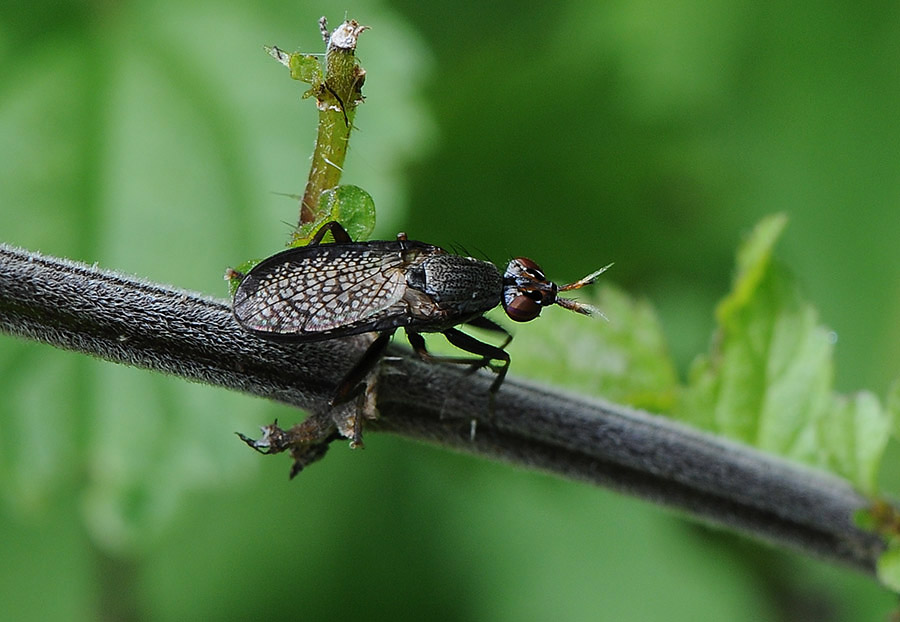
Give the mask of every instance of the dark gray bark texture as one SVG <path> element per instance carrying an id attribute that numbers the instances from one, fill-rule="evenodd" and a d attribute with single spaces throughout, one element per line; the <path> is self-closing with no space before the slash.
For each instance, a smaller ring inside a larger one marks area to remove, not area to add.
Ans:
<path id="1" fill-rule="evenodd" d="M 843 480 L 695 430 L 663 418 L 605 402 L 509 379 L 499 391 L 494 412 L 487 416 L 489 372 L 468 373 L 459 366 L 424 363 L 398 347 L 381 367 L 377 393 L 378 420 L 367 422 L 366 430 L 388 432 L 603 486 L 664 505 L 713 524 L 871 572 L 884 546 L 882 539 L 853 525 L 853 513 L 872 503 Z M 245 392 L 310 410 L 322 411 L 337 382 L 360 356 L 362 344 L 351 338 L 304 344 L 288 344 L 261 340 L 243 332 L 233 319 L 228 302 L 77 263 L 0 245 L 0 331 L 110 360 Z M 479 419 L 475 433 L 469 434 L 472 417 Z"/>

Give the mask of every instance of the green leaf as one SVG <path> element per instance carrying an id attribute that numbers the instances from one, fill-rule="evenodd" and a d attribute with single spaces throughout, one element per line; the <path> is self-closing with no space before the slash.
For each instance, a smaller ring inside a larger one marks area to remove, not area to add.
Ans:
<path id="1" fill-rule="evenodd" d="M 310 84 L 314 87 L 319 86 L 323 81 L 323 70 L 319 60 L 315 55 L 294 53 L 290 55 L 289 64 L 290 74 L 293 79 L 302 81 Z"/>
<path id="2" fill-rule="evenodd" d="M 739 249 L 735 281 L 731 293 L 723 299 L 716 310 L 717 326 L 712 352 L 697 358 L 690 371 L 688 385 L 681 396 L 675 415 L 694 424 L 766 450 L 836 472 L 868 492 L 874 491 L 876 474 L 889 437 L 893 416 L 870 394 L 864 392 L 850 398 L 833 394 L 833 334 L 819 323 L 816 311 L 802 299 L 796 283 L 772 257 L 772 249 L 787 220 L 781 214 L 764 219 Z"/>
<path id="3" fill-rule="evenodd" d="M 276 46 L 264 46 L 265 51 L 271 56 L 282 64 L 289 68 L 291 77 L 296 80 L 302 81 L 310 84 L 315 88 L 305 94 L 304 98 L 314 93 L 320 87 L 324 80 L 321 62 L 315 55 L 296 52 L 292 53 L 285 52 Z"/>
<path id="4" fill-rule="evenodd" d="M 320 228 L 324 224 L 330 221 L 338 221 L 354 241 L 365 240 L 371 235 L 375 225 L 375 207 L 373 198 L 363 189 L 353 185 L 343 185 L 322 192 L 320 196 L 318 218 L 313 222 L 304 224 L 299 227 L 293 236 L 290 246 L 294 247 L 306 245 Z M 325 239 L 331 239 L 330 233 Z"/>
<path id="5" fill-rule="evenodd" d="M 373 199 L 366 191 L 355 186 L 340 186 L 322 193 L 319 204 L 322 211 L 316 221 L 302 225 L 296 229 L 289 246 L 294 247 L 307 245 L 319 229 L 326 223 L 332 221 L 339 221 L 354 241 L 367 239 L 372 233 L 375 223 L 375 208 Z M 252 269 L 261 260 L 251 259 L 240 263 L 236 268 L 226 270 L 225 279 L 228 283 L 229 293 L 233 296 L 244 275 Z M 326 234 L 326 241 L 333 240 L 331 234 Z"/>
<path id="6" fill-rule="evenodd" d="M 877 397 L 869 392 L 862 391 L 850 396 L 833 394 L 824 415 L 819 423 L 819 435 L 822 445 L 819 464 L 851 480 L 868 493 L 876 493 L 876 480 L 882 457 L 886 449 L 895 413 L 882 407 Z M 815 460 L 808 461 L 817 464 Z"/>
<path id="7" fill-rule="evenodd" d="M 716 317 L 720 323 L 725 324 L 738 314 L 741 308 L 747 304 L 755 293 L 770 264 L 772 248 L 787 224 L 787 216 L 783 214 L 776 214 L 765 219 L 758 224 L 752 236 L 747 239 L 737 251 L 736 274 L 734 281 L 733 291 L 721 301 L 716 310 Z"/>
<path id="8" fill-rule="evenodd" d="M 882 584 L 896 592 L 900 592 L 900 540 L 894 539 L 889 544 L 888 548 L 878 559 L 876 570 L 877 577 Z"/>
<path id="9" fill-rule="evenodd" d="M 591 302 L 607 317 L 590 318 L 555 307 L 546 310 L 540 318 L 521 327 L 508 348 L 512 361 L 511 372 L 595 395 L 614 401 L 657 412 L 667 412 L 672 408 L 677 390 L 677 375 L 665 345 L 665 340 L 658 320 L 650 304 L 633 298 L 610 284 L 603 284 Z"/>
<path id="10" fill-rule="evenodd" d="M 898 378 L 891 384 L 886 401 L 886 408 L 892 419 L 894 425 L 892 432 L 894 437 L 900 440 L 900 378 Z"/>

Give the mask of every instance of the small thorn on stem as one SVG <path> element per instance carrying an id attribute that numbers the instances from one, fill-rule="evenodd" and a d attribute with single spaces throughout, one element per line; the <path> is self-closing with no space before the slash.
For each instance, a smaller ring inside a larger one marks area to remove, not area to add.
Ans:
<path id="1" fill-rule="evenodd" d="M 243 280 L 245 274 L 234 269 L 229 267 L 225 271 L 223 277 L 224 280 L 229 281 L 237 279 L 238 280 Z"/>

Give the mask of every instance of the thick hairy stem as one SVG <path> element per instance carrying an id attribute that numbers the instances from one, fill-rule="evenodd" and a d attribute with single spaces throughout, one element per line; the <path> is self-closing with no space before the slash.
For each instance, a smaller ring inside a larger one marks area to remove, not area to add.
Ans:
<path id="1" fill-rule="evenodd" d="M 378 388 L 379 420 L 369 423 L 369 430 L 382 430 L 616 489 L 677 509 L 701 519 L 871 572 L 884 547 L 880 538 L 854 526 L 852 515 L 870 504 L 845 481 L 694 430 L 662 418 L 623 407 L 511 380 L 502 386 L 493 415 L 480 417 L 474 437 L 469 431 L 473 413 L 485 413 L 491 377 L 487 373 L 467 374 L 456 366 L 429 365 L 406 355 L 384 364 Z M 337 383 L 361 352 L 354 341 L 335 340 L 305 345 L 286 345 L 259 340 L 243 332 L 233 320 L 228 303 L 88 266 L 0 245 L 0 331 L 136 366 L 156 370 L 273 399 L 307 409 L 321 409 Z"/>

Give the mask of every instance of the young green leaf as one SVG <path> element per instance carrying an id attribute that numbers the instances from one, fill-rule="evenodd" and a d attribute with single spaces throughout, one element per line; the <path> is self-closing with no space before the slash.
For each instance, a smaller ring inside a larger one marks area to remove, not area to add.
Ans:
<path id="1" fill-rule="evenodd" d="M 894 541 L 889 544 L 887 551 L 880 556 L 877 563 L 876 573 L 879 580 L 882 584 L 896 592 L 900 592 L 900 542 Z"/>
<path id="2" fill-rule="evenodd" d="M 815 309 L 801 298 L 798 287 L 788 273 L 772 257 L 772 249 L 787 221 L 782 214 L 764 219 L 738 251 L 736 275 L 732 291 L 716 308 L 717 327 L 711 353 L 698 357 L 691 369 L 688 385 L 679 399 L 676 416 L 704 428 L 778 454 L 837 472 L 870 493 L 875 489 L 875 476 L 891 430 L 892 415 L 868 392 L 848 398 L 833 394 L 833 334 L 819 323 Z"/>
<path id="3" fill-rule="evenodd" d="M 262 260 L 260 259 L 251 259 L 242 262 L 234 268 L 226 268 L 223 279 L 227 282 L 230 297 L 235 295 L 236 290 L 246 274 L 257 264 Z"/>
<path id="4" fill-rule="evenodd" d="M 316 56 L 309 54 L 302 54 L 296 53 L 290 55 L 289 64 L 290 74 L 293 79 L 302 81 L 312 85 L 314 90 L 318 88 L 324 82 L 324 78 L 320 60 Z"/>
<path id="5" fill-rule="evenodd" d="M 891 384 L 886 401 L 886 408 L 892 419 L 893 423 L 892 433 L 895 438 L 900 439 L 900 378 L 898 378 Z"/>
<path id="6" fill-rule="evenodd" d="M 375 225 L 375 207 L 373 198 L 363 189 L 353 185 L 345 185 L 323 191 L 320 196 L 316 221 L 300 225 L 293 234 L 290 246 L 294 247 L 307 245 L 317 231 L 327 222 L 336 221 L 340 222 L 353 241 L 366 240 L 371 234 Z"/>

